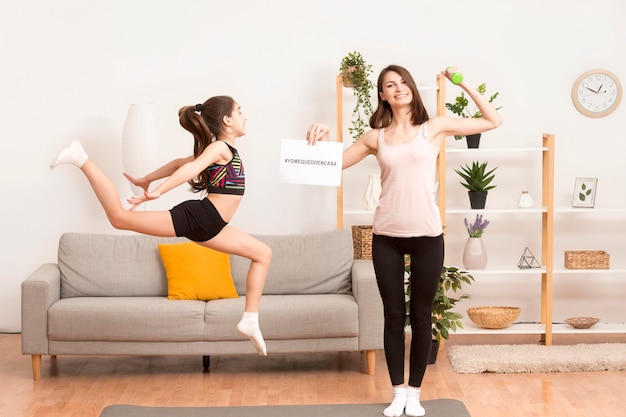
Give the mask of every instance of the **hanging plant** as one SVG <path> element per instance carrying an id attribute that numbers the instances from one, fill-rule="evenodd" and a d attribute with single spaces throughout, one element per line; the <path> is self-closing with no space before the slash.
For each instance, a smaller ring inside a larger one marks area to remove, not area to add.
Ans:
<path id="1" fill-rule="evenodd" d="M 367 64 L 362 56 L 358 51 L 348 53 L 341 61 L 340 70 L 343 77 L 343 86 L 353 88 L 355 97 L 357 99 L 355 107 L 352 113 L 352 126 L 348 130 L 351 136 L 356 140 L 362 135 L 369 126 L 368 121 L 373 112 L 373 108 L 371 102 L 371 92 L 376 88 L 368 77 L 373 73 L 371 65 Z"/>

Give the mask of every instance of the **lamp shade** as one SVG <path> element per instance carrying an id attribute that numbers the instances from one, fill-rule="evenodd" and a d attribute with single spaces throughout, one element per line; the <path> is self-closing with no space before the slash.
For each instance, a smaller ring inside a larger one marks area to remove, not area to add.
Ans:
<path id="1" fill-rule="evenodd" d="M 124 171 L 134 177 L 141 177 L 155 169 L 156 161 L 156 130 L 152 103 L 142 103 L 138 104 L 131 104 L 128 110 L 122 134 L 122 159 Z M 143 194 L 143 190 L 130 183 L 129 184 L 134 195 L 139 195 Z"/>

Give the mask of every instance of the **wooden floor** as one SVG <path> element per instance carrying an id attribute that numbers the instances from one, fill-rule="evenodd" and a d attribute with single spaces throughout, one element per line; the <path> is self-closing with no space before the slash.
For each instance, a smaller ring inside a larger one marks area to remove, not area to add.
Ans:
<path id="1" fill-rule="evenodd" d="M 97 417 L 105 406 L 113 404 L 129 404 L 153 406 L 224 406 L 355 403 L 385 403 L 390 401 L 391 389 L 382 352 L 377 355 L 377 372 L 373 377 L 363 373 L 364 359 L 357 353 L 304 354 L 230 357 L 213 357 L 210 372 L 203 372 L 201 357 L 100 357 L 62 356 L 55 359 L 43 357 L 41 381 L 32 381 L 30 356 L 21 355 L 19 334 L 0 334 L 0 417 Z M 463 401 L 473 417 L 620 417 L 625 415 L 626 372 L 557 373 L 541 374 L 484 374 L 472 375 L 456 374 L 450 367 L 445 348 L 439 352 L 437 363 L 428 367 L 422 390 L 422 399 L 454 398 Z M 536 336 L 473 336 L 453 335 L 445 346 L 456 344 L 505 343 L 536 343 Z M 608 342 L 626 342 L 626 335 L 557 336 L 553 344 Z"/>

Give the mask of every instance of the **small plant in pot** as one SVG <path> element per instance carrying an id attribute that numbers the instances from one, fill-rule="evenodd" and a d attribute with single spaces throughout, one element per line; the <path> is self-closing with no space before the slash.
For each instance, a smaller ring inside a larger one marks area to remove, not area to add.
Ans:
<path id="1" fill-rule="evenodd" d="M 443 339 L 448 339 L 451 331 L 455 332 L 460 328 L 464 328 L 461 319 L 464 317 L 459 313 L 451 311 L 460 300 L 470 298 L 469 294 L 463 294 L 458 297 L 454 297 L 450 296 L 449 292 L 455 293 L 461 290 L 464 284 L 471 285 L 474 280 L 472 275 L 455 267 L 449 267 L 443 266 L 440 276 L 439 283 L 433 303 L 431 318 L 432 325 L 433 345 L 429 363 L 435 363 L 439 347 Z M 405 283 L 405 289 L 407 297 L 406 306 L 406 320 L 405 325 L 410 327 L 409 308 L 409 299 L 411 292 L 410 279 L 408 277 Z M 405 272 L 410 273 L 409 267 L 410 255 L 405 255 Z"/>
<path id="2" fill-rule="evenodd" d="M 366 63 L 359 51 L 349 52 L 342 60 L 340 66 L 340 70 L 343 77 L 343 85 L 346 87 L 352 87 L 357 101 L 352 113 L 352 127 L 348 129 L 351 136 L 356 140 L 364 133 L 366 128 L 369 126 L 368 121 L 373 112 L 373 108 L 371 102 L 371 94 L 375 87 L 369 77 L 372 73 L 372 66 Z"/>
<path id="3" fill-rule="evenodd" d="M 468 189 L 468 193 L 470 200 L 471 209 L 484 209 L 486 204 L 487 192 L 497 186 L 493 185 L 490 185 L 495 176 L 494 172 L 497 168 L 497 167 L 487 171 L 487 162 L 479 163 L 478 161 L 474 161 L 471 166 L 468 165 L 462 166 L 460 170 L 455 170 L 456 173 L 463 178 L 462 185 Z"/>
<path id="4" fill-rule="evenodd" d="M 482 114 L 475 106 L 472 112 L 469 108 L 469 101 L 464 91 L 461 91 L 460 95 L 456 97 L 454 103 L 445 103 L 446 108 L 456 115 L 463 118 L 478 118 L 482 117 Z M 481 134 L 479 133 L 472 135 L 467 135 L 468 148 L 478 148 L 480 140 Z M 484 83 L 477 86 L 477 91 L 483 96 L 486 92 L 486 84 Z M 488 102 L 491 103 L 498 97 L 499 93 L 497 92 L 489 97 Z M 455 139 L 459 140 L 463 138 L 463 136 L 455 135 Z M 496 108 L 498 111 L 502 106 Z"/>

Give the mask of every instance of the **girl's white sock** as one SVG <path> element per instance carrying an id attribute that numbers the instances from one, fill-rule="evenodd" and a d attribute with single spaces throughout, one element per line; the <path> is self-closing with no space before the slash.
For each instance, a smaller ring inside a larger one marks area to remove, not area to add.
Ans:
<path id="1" fill-rule="evenodd" d="M 407 396 L 406 388 L 402 386 L 403 387 L 393 387 L 393 399 L 391 403 L 388 407 L 384 409 L 383 414 L 387 417 L 399 417 L 403 415 L 405 408 Z"/>
<path id="2" fill-rule="evenodd" d="M 425 409 L 420 405 L 420 400 L 421 388 L 409 386 L 406 391 L 406 403 L 405 412 L 408 417 L 416 417 L 425 415 Z"/>
<path id="3" fill-rule="evenodd" d="M 88 158 L 88 157 L 82 146 L 80 142 L 74 139 L 68 147 L 62 150 L 52 162 L 50 165 L 50 170 L 60 165 L 69 163 L 81 168 L 82 166 Z"/>
<path id="4" fill-rule="evenodd" d="M 249 337 L 255 348 L 259 354 L 265 356 L 267 355 L 266 346 L 261 332 L 259 327 L 258 318 L 258 312 L 244 312 L 242 318 L 237 326 L 237 330 L 242 334 Z"/>

